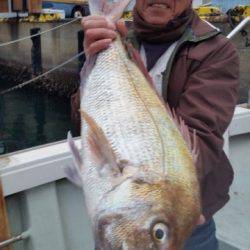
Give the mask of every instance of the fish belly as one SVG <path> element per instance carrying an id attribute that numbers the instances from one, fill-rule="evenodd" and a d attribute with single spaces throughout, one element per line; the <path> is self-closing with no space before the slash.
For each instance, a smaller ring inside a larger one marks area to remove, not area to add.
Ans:
<path id="1" fill-rule="evenodd" d="M 134 166 L 147 166 L 155 171 L 161 171 L 165 174 L 175 176 L 177 181 L 189 180 L 192 176 L 194 167 L 192 161 L 191 156 L 185 143 L 180 133 L 172 120 L 166 111 L 164 105 L 137 66 L 129 59 L 120 39 L 117 39 L 110 47 L 109 49 L 99 54 L 97 60 L 84 88 L 81 100 L 81 109 L 94 119 L 97 124 L 102 128 L 111 146 L 116 154 L 118 160 L 126 160 Z M 85 193 L 91 193 L 91 200 L 95 199 L 94 196 L 99 197 L 112 188 L 110 184 L 105 180 L 101 180 L 92 158 L 90 149 L 87 142 L 88 127 L 82 120 L 82 135 L 83 159 L 86 177 L 84 178 L 87 185 L 84 185 Z M 99 183 L 98 188 L 95 183 Z"/>

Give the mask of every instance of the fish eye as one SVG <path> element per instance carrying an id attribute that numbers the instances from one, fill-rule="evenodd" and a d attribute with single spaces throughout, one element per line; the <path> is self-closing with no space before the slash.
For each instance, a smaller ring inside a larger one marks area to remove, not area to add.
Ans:
<path id="1" fill-rule="evenodd" d="M 152 230 L 152 234 L 153 238 L 157 243 L 161 244 L 166 243 L 169 237 L 169 230 L 167 226 L 168 225 L 166 225 L 162 223 L 159 223 L 155 224 Z"/>

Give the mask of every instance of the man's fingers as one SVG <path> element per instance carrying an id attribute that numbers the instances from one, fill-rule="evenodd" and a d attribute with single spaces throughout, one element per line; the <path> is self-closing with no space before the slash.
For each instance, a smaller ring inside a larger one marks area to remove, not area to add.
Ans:
<path id="1" fill-rule="evenodd" d="M 85 35 L 86 37 L 85 42 L 86 42 L 85 44 L 87 47 L 91 45 L 93 42 L 104 39 L 109 39 L 113 40 L 117 37 L 117 33 L 115 31 L 103 28 L 98 28 L 94 29 L 90 29 L 86 31 Z"/>
<path id="2" fill-rule="evenodd" d="M 87 20 L 82 22 L 83 29 L 85 30 L 97 28 L 105 28 L 109 29 L 114 30 L 116 29 L 115 25 L 112 22 L 105 19 L 96 19 L 98 20 L 94 19 L 96 20 Z"/>
<path id="3" fill-rule="evenodd" d="M 82 17 L 82 22 L 84 22 L 90 20 L 99 20 L 108 19 L 104 16 L 98 15 L 90 15 L 88 16 Z"/>
<path id="4" fill-rule="evenodd" d="M 87 28 L 85 32 L 85 38 L 84 43 L 85 53 L 88 55 L 93 55 L 107 48 L 113 40 L 117 37 L 117 33 L 113 30 L 114 26 L 112 29 L 108 29 L 105 27 L 106 23 L 102 21 L 104 20 L 100 20 L 98 21 L 93 22 L 95 23 L 88 22 L 90 23 L 84 24 L 88 27 L 94 27 L 92 28 Z M 121 36 L 125 37 L 127 34 L 127 29 L 124 22 L 122 21 L 121 21 L 117 23 L 117 29 Z M 97 24 L 98 28 L 95 28 Z"/>
<path id="5" fill-rule="evenodd" d="M 85 51 L 87 55 L 92 56 L 90 55 L 94 55 L 103 50 L 108 48 L 112 41 L 112 39 L 101 39 L 103 40 L 99 40 L 91 44 L 86 51 Z"/>
<path id="6" fill-rule="evenodd" d="M 206 221 L 205 217 L 202 215 L 201 215 L 198 220 L 197 223 L 197 225 L 203 225 Z"/>
<path id="7" fill-rule="evenodd" d="M 116 26 L 112 21 L 107 18 L 103 16 L 87 16 L 89 17 L 84 17 L 82 20 L 82 26 L 85 33 L 84 44 L 84 49 L 86 54 L 89 55 L 93 55 L 108 47 L 111 42 L 117 37 Z"/>
<path id="8" fill-rule="evenodd" d="M 126 24 L 125 26 L 125 21 L 122 19 L 121 19 L 117 21 L 116 26 L 119 33 L 120 33 L 122 37 L 126 37 L 128 32 L 127 29 Z"/>

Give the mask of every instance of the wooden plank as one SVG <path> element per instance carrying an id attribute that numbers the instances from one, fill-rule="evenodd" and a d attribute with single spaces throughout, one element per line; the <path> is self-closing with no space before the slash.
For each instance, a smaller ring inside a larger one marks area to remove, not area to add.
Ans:
<path id="1" fill-rule="evenodd" d="M 0 0 L 0 13 L 3 12 L 1 13 L 8 12 L 9 12 L 8 7 L 8 0 Z"/>
<path id="2" fill-rule="evenodd" d="M 41 13 L 42 7 L 42 0 L 29 0 L 28 3 L 28 12 L 31 13 Z"/>
<path id="3" fill-rule="evenodd" d="M 4 241 L 8 239 L 10 239 L 10 235 L 8 219 L 6 207 L 5 200 L 3 195 L 3 191 L 1 181 L 0 179 L 0 242 Z M 8 246 L 10 247 L 5 247 L 4 250 L 12 250 L 12 247 Z"/>
<path id="4" fill-rule="evenodd" d="M 24 11 L 23 6 L 24 8 L 24 4 L 23 1 L 25 0 L 12 0 L 12 7 L 13 11 Z"/>

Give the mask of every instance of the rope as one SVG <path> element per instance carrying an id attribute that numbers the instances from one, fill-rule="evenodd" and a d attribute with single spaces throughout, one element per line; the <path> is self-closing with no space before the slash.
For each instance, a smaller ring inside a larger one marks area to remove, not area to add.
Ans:
<path id="1" fill-rule="evenodd" d="M 41 78 L 62 67 L 72 61 L 85 54 L 82 52 L 76 55 L 64 62 L 51 69 L 44 73 L 23 83 L 17 85 L 13 87 L 0 92 L 0 95 L 3 95 L 7 93 L 21 88 Z"/>
<path id="2" fill-rule="evenodd" d="M 33 38 L 33 37 L 41 35 L 52 31 L 60 28 L 76 21 L 82 18 L 83 17 L 80 17 L 76 18 L 68 22 L 57 26 L 52 28 L 38 33 L 33 35 L 23 37 L 16 40 L 11 41 L 3 43 L 0 44 L 0 48 L 1 47 L 13 44 L 27 39 Z"/>

